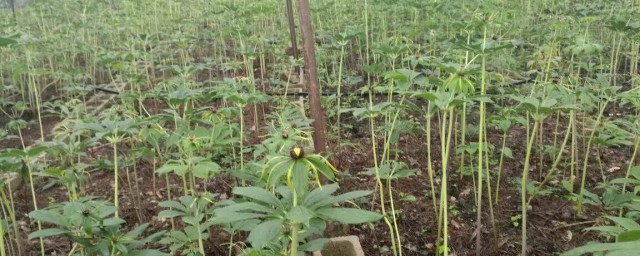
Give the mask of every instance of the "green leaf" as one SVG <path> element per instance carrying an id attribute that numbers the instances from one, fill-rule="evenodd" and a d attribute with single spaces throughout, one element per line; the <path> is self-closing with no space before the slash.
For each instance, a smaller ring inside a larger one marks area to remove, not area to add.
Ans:
<path id="1" fill-rule="evenodd" d="M 594 243 L 579 247 L 571 250 L 560 255 L 563 256 L 578 256 L 589 253 L 602 252 L 606 252 L 610 253 L 613 252 L 624 253 L 621 255 L 633 255 L 639 251 L 640 251 L 640 241 L 633 241 L 631 242 L 609 243 Z"/>
<path id="2" fill-rule="evenodd" d="M 608 235 L 619 234 L 625 231 L 623 228 L 616 226 L 595 226 L 597 227 L 592 227 L 584 229 L 587 231 L 597 231 L 604 234 Z"/>
<path id="3" fill-rule="evenodd" d="M 223 212 L 221 213 L 220 213 L 216 216 L 212 218 L 211 219 L 212 222 L 216 224 L 226 224 L 235 222 L 240 221 L 264 217 L 264 215 L 262 214 L 253 213 L 233 212 Z"/>
<path id="4" fill-rule="evenodd" d="M 630 231 L 626 231 L 619 234 L 616 239 L 618 243 L 619 242 L 625 242 L 636 241 L 640 241 L 640 230 L 634 230 Z"/>
<path id="5" fill-rule="evenodd" d="M 617 178 L 612 180 L 608 183 L 613 184 L 640 184 L 640 180 L 633 179 L 629 178 Z"/>
<path id="6" fill-rule="evenodd" d="M 630 174 L 636 178 L 636 179 L 640 179 L 640 166 L 633 166 L 630 170 Z"/>
<path id="7" fill-rule="evenodd" d="M 108 218 L 103 220 L 103 225 L 107 226 L 118 226 L 127 222 L 123 220 L 123 219 L 115 217 L 111 217 L 113 218 Z"/>
<path id="8" fill-rule="evenodd" d="M 307 164 L 311 164 L 314 167 L 321 173 L 330 180 L 334 180 L 335 179 L 334 168 L 326 159 L 320 157 L 316 157 L 310 156 L 312 157 L 306 157 L 304 161 L 308 161 Z"/>
<path id="9" fill-rule="evenodd" d="M 27 156 L 33 158 L 37 157 L 48 150 L 49 150 L 49 147 L 45 146 L 36 146 L 38 147 L 33 147 L 27 150 L 26 152 Z"/>
<path id="10" fill-rule="evenodd" d="M 291 176 L 292 182 L 293 187 L 298 194 L 299 195 L 305 195 L 308 190 L 308 186 L 310 179 L 309 177 L 308 166 L 303 163 L 303 160 L 297 159 L 294 164 Z"/>
<path id="11" fill-rule="evenodd" d="M 437 95 L 431 92 L 425 91 L 427 92 L 422 92 L 414 94 L 413 97 L 417 97 L 417 98 L 429 101 L 434 101 L 439 98 L 438 97 Z"/>
<path id="12" fill-rule="evenodd" d="M 316 214 L 323 219 L 332 220 L 344 223 L 351 224 L 357 224 L 362 223 L 373 222 L 379 220 L 383 216 L 379 214 L 374 212 L 359 209 L 345 208 L 337 207 L 339 208 L 324 208 L 316 210 Z"/>
<path id="13" fill-rule="evenodd" d="M 220 170 L 220 166 L 217 164 L 213 162 L 209 161 L 204 161 L 199 163 L 193 167 L 193 175 L 198 178 L 204 179 L 208 178 L 209 175 L 212 174 L 218 173 Z"/>
<path id="14" fill-rule="evenodd" d="M 184 231 L 188 238 L 193 241 L 198 239 L 199 236 L 204 236 L 203 231 L 203 230 L 198 231 L 198 229 L 194 226 L 188 226 L 184 228 Z M 207 234 L 209 233 L 204 233 Z M 206 237 L 202 237 L 204 238 Z"/>
<path id="15" fill-rule="evenodd" d="M 198 226 L 200 223 L 201 218 L 202 220 L 203 215 L 199 215 L 198 217 L 192 216 L 186 216 L 182 217 L 182 221 L 186 224 L 187 224 L 194 226 Z"/>
<path id="16" fill-rule="evenodd" d="M 304 205 L 309 207 L 325 199 L 338 190 L 339 186 L 338 183 L 333 183 L 335 184 L 326 185 L 321 188 L 317 188 L 310 192 L 305 198 L 303 202 Z"/>
<path id="17" fill-rule="evenodd" d="M 145 223 L 145 224 L 140 225 L 135 228 L 127 233 L 126 232 L 126 236 L 130 237 L 135 239 L 136 238 L 141 235 L 144 231 L 149 225 L 149 223 Z"/>
<path id="18" fill-rule="evenodd" d="M 275 210 L 271 208 L 264 205 L 253 202 L 241 202 L 243 203 L 238 203 L 227 206 L 226 207 L 217 209 L 216 212 L 230 212 L 251 211 L 255 211 L 265 213 L 273 213 L 276 211 Z"/>
<path id="19" fill-rule="evenodd" d="M 166 174 L 172 172 L 173 172 L 180 176 L 184 176 L 186 174 L 187 166 L 182 163 L 182 162 L 175 160 L 170 160 L 161 167 L 157 169 L 156 168 L 156 173 L 161 174 Z"/>
<path id="20" fill-rule="evenodd" d="M 610 219 L 620 226 L 626 229 L 627 230 L 640 230 L 640 224 L 633 220 L 628 218 L 618 217 L 610 216 L 606 216 L 606 218 Z"/>
<path id="21" fill-rule="evenodd" d="M 269 220 L 271 221 L 266 221 L 256 226 L 250 233 L 248 237 L 248 240 L 251 244 L 253 248 L 257 249 L 261 249 L 269 245 L 270 243 L 275 242 L 276 238 L 282 233 L 282 220 Z"/>
<path id="22" fill-rule="evenodd" d="M 353 192 L 349 192 L 335 196 L 331 202 L 331 204 L 339 203 L 348 201 L 354 199 L 368 196 L 372 194 L 372 191 L 351 191 Z"/>
<path id="23" fill-rule="evenodd" d="M 325 238 L 319 238 L 306 243 L 300 246 L 299 249 L 305 251 L 312 252 L 321 251 L 329 241 L 329 239 Z"/>
<path id="24" fill-rule="evenodd" d="M 168 256 L 169 254 L 161 252 L 162 251 L 150 249 L 144 249 L 146 250 L 141 250 L 133 251 L 127 254 L 129 256 Z"/>
<path id="25" fill-rule="evenodd" d="M 69 223 L 67 219 L 62 215 L 56 212 L 47 210 L 38 210 L 30 213 L 29 216 L 34 219 L 38 221 L 43 222 L 54 224 L 58 226 L 65 227 L 69 225 Z"/>
<path id="26" fill-rule="evenodd" d="M 476 96 L 472 98 L 474 100 L 480 102 L 488 103 L 491 104 L 495 102 L 490 98 L 486 96 Z"/>
<path id="27" fill-rule="evenodd" d="M 282 206 L 280 201 L 271 193 L 263 188 L 255 187 L 235 187 L 232 191 L 233 194 L 242 196 L 256 200 L 267 204 L 268 205 L 272 205 L 280 207 Z"/>
<path id="28" fill-rule="evenodd" d="M 310 224 L 309 222 L 315 215 L 312 211 L 303 206 L 296 206 L 290 210 L 287 214 L 286 217 L 290 220 L 295 223 L 301 223 L 305 225 L 305 226 L 309 226 Z"/>
<path id="29" fill-rule="evenodd" d="M 30 240 L 36 238 L 41 238 L 59 235 L 67 233 L 67 231 L 63 229 L 53 228 L 49 229 L 44 229 L 39 231 L 35 231 L 35 232 L 29 234 L 28 239 Z"/>
<path id="30" fill-rule="evenodd" d="M 186 207 L 180 203 L 175 201 L 163 201 L 158 204 L 159 206 L 169 208 L 174 208 L 178 210 L 185 211 L 186 209 Z"/>
<path id="31" fill-rule="evenodd" d="M 502 151 L 503 154 L 508 158 L 512 159 L 514 158 L 513 155 L 512 150 L 508 147 L 504 147 Z"/>
<path id="32" fill-rule="evenodd" d="M 11 38 L 0 37 L 0 47 L 5 47 L 13 44 L 17 44 L 18 42 L 15 40 Z"/>
<path id="33" fill-rule="evenodd" d="M 172 218 L 185 215 L 186 213 L 180 211 L 170 210 L 164 210 L 158 213 L 158 218 Z"/>

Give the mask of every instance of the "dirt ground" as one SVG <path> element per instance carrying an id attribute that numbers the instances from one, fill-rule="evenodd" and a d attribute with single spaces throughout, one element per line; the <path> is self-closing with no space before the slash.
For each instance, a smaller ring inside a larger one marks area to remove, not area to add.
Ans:
<path id="1" fill-rule="evenodd" d="M 451 157 L 454 163 L 451 169 L 449 182 L 450 204 L 450 243 L 453 255 L 475 255 L 475 235 L 481 235 L 483 243 L 481 251 L 483 255 L 519 255 L 520 228 L 515 225 L 512 217 L 520 214 L 520 194 L 518 185 L 510 183 L 510 179 L 520 177 L 524 158 L 523 145 L 525 136 L 522 128 L 513 128 L 510 133 L 507 145 L 513 149 L 514 159 L 506 159 L 500 190 L 500 202 L 493 206 L 495 229 L 492 222 L 487 199 L 483 205 L 483 228 L 480 234 L 474 233 L 476 220 L 473 177 L 469 176 L 460 177 L 455 166 L 457 158 Z M 437 222 L 431 197 L 426 168 L 426 142 L 424 134 L 400 136 L 398 156 L 411 167 L 417 170 L 417 176 L 392 182 L 396 209 L 400 212 L 398 220 L 404 255 L 434 255 L 437 232 Z M 529 242 L 531 255 L 550 255 L 576 247 L 596 238 L 593 234 L 584 232 L 584 228 L 595 225 L 599 215 L 603 215 L 603 210 L 589 206 L 582 217 L 576 217 L 575 204 L 567 199 L 567 193 L 558 189 L 552 196 L 536 197 L 529 212 Z M 153 223 L 150 231 L 171 229 L 168 221 L 160 221 L 155 217 L 161 209 L 156 204 L 167 199 L 167 188 L 162 178 L 156 178 L 155 190 L 150 162 L 139 163 L 134 174 L 130 167 L 123 171 L 120 178 L 123 185 L 121 196 L 121 215 L 131 227 L 146 222 Z M 355 143 L 358 147 L 343 147 L 339 152 L 334 145 L 332 161 L 343 173 L 340 177 L 341 191 L 372 190 L 377 186 L 374 177 L 363 175 L 364 169 L 374 165 L 371 161 L 371 142 L 367 124 L 354 121 L 350 124 L 357 128 L 342 139 Z M 374 226 L 366 225 L 332 225 L 325 236 L 358 235 L 367 255 L 390 255 L 391 241 L 385 224 L 381 221 Z M 113 182 L 112 172 L 108 170 L 96 170 L 91 172 L 89 184 L 83 188 L 85 194 L 112 200 Z M 630 156 L 629 149 L 610 148 L 600 151 L 605 170 L 612 170 L 611 177 L 623 176 L 622 172 L 611 167 L 625 167 Z M 27 213 L 32 210 L 28 188 L 24 186 L 16 192 L 17 211 L 24 230 L 31 230 L 36 227 L 28 222 Z M 214 229 L 207 244 L 208 255 L 225 255 L 229 235 L 218 229 Z M 63 187 L 58 186 L 37 192 L 40 207 L 44 207 L 53 202 L 65 201 L 67 197 Z M 207 190 L 229 196 L 234 183 L 232 177 L 222 175 L 207 181 Z M 69 250 L 71 244 L 64 238 L 51 238 L 46 240 L 50 255 L 59 255 Z M 438 182 L 440 164 L 438 132 L 433 128 L 432 132 L 434 168 Z M 499 130 L 489 128 L 489 141 L 494 145 L 500 145 L 501 137 Z M 23 133 L 28 143 L 39 137 L 39 130 L 32 126 Z M 378 198 L 370 198 L 366 203 L 361 204 L 361 208 L 379 210 Z M 599 173 L 594 168 L 588 177 L 588 188 L 600 181 Z M 552 143 L 553 125 L 545 125 L 545 143 Z M 21 147 L 18 140 L 1 141 L 3 147 Z M 542 180 L 535 164 L 530 174 L 531 180 Z M 48 117 L 43 122 L 48 129 L 58 120 Z M 170 188 L 173 195 L 181 194 L 177 186 Z M 546 156 L 544 166 L 551 166 L 551 157 Z M 534 154 L 531 163 L 539 163 L 538 154 Z M 40 178 L 37 187 L 41 188 L 47 181 Z M 402 200 L 408 195 L 414 196 L 416 200 Z M 39 255 L 36 250 L 30 255 Z M 594 151 L 593 162 L 597 158 Z M 435 121 L 432 127 L 438 127 Z"/>

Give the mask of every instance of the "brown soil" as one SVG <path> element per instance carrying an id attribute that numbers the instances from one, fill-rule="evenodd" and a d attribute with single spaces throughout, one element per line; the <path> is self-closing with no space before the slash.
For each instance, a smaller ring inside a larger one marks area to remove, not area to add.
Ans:
<path id="1" fill-rule="evenodd" d="M 454 255 L 475 255 L 475 236 L 480 235 L 482 239 L 481 254 L 486 255 L 519 255 L 520 228 L 515 226 L 511 218 L 520 214 L 520 196 L 519 187 L 509 182 L 510 178 L 520 178 L 524 156 L 523 147 L 525 135 L 521 128 L 511 129 L 508 144 L 513 150 L 514 160 L 506 159 L 500 191 L 500 203 L 493 206 L 495 225 L 494 231 L 487 199 L 483 203 L 483 227 L 479 235 L 475 233 L 474 181 L 470 176 L 459 177 L 455 162 L 450 171 L 449 187 L 450 201 L 450 244 Z M 419 174 L 414 177 L 392 182 L 395 206 L 399 212 L 398 223 L 405 255 L 434 255 L 437 232 L 437 222 L 432 201 L 426 167 L 426 145 L 424 135 L 401 135 L 398 156 Z M 573 203 L 566 199 L 567 193 L 557 190 L 552 196 L 534 198 L 529 215 L 529 230 L 528 241 L 531 255 L 551 255 L 583 244 L 596 238 L 592 233 L 585 233 L 582 229 L 595 224 L 584 220 L 595 220 L 603 214 L 602 210 L 588 206 L 585 216 L 576 216 Z M 131 227 L 150 221 L 154 230 L 166 230 L 170 228 L 169 222 L 155 218 L 160 210 L 156 203 L 167 199 L 168 190 L 163 179 L 157 178 L 154 186 L 151 163 L 141 162 L 135 171 L 138 179 L 134 179 L 134 170 L 129 168 L 129 178 L 125 170 L 121 175 L 121 215 Z M 375 178 L 360 174 L 364 169 L 374 165 L 371 160 L 371 141 L 366 123 L 352 123 L 357 129 L 348 140 L 359 147 L 344 147 L 340 150 L 335 149 L 332 160 L 345 174 L 340 181 L 341 191 L 372 190 L 376 187 Z M 387 227 L 382 221 L 374 225 L 332 225 L 326 236 L 358 235 L 367 255 L 392 255 L 389 251 L 392 245 Z M 90 183 L 84 187 L 84 193 L 112 201 L 113 180 L 112 171 L 98 170 L 91 172 Z M 624 167 L 631 154 L 628 149 L 610 148 L 601 151 L 604 168 L 608 170 L 612 167 Z M 206 246 L 210 255 L 225 255 L 229 235 L 216 228 Z M 39 207 L 45 207 L 51 203 L 68 200 L 64 187 L 58 186 L 45 191 L 37 190 Z M 19 220 L 29 223 L 26 214 L 33 209 L 28 190 L 24 187 L 15 193 Z M 221 176 L 206 182 L 207 190 L 229 196 L 234 183 L 233 177 Z M 49 253 L 69 251 L 69 241 L 63 238 L 47 239 Z M 432 155 L 437 182 L 440 176 L 440 161 L 437 131 L 434 127 Z M 489 129 L 489 141 L 495 145 L 500 145 L 501 137 L 498 130 Z M 546 143 L 553 143 L 553 126 L 551 118 L 545 127 Z M 380 206 L 376 197 L 360 205 L 364 209 L 378 210 Z M 37 127 L 25 130 L 25 137 L 29 142 L 40 136 Z M 588 178 L 590 188 L 600 181 L 598 169 L 593 169 Z M 542 180 L 536 166 L 530 173 L 532 180 Z M 15 140 L 1 142 L 3 147 L 19 147 Z M 182 194 L 178 186 L 171 186 L 171 192 L 173 196 Z M 45 127 L 52 127 L 56 119 L 45 119 Z M 417 200 L 401 200 L 405 195 L 413 195 Z M 613 177 L 623 175 L 619 169 L 609 174 Z M 41 188 L 48 181 L 40 179 L 36 187 Z M 551 165 L 551 157 L 547 156 L 544 163 L 547 167 Z M 27 224 L 22 229 L 33 230 L 36 226 Z M 538 153 L 532 157 L 532 163 L 538 163 Z M 37 245 L 33 244 L 33 255 L 37 255 Z M 176 178 L 172 184 L 180 184 Z M 381 145 L 381 140 L 374 144 Z M 150 106 L 151 111 L 157 110 Z M 432 126 L 437 127 L 435 121 Z"/>

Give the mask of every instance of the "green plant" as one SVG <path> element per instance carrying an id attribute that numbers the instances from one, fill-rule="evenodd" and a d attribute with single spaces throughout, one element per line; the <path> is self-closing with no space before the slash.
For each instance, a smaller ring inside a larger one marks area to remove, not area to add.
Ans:
<path id="1" fill-rule="evenodd" d="M 437 253 L 443 252 L 447 256 L 449 252 L 448 224 L 449 226 L 448 211 L 448 180 L 447 176 L 449 171 L 449 156 L 452 146 L 451 141 L 453 130 L 454 111 L 456 107 L 463 103 L 465 100 L 461 95 L 444 91 L 425 91 L 416 93 L 414 97 L 428 101 L 441 112 L 440 115 L 441 120 L 439 130 L 440 134 L 441 166 L 442 183 L 441 184 L 438 217 L 438 237 L 440 237 L 442 230 L 442 247 L 437 247 Z M 430 124 L 427 128 L 430 129 Z M 438 239 L 438 246 L 440 241 Z"/>
<path id="2" fill-rule="evenodd" d="M 585 153 L 583 160 L 582 177 L 581 181 L 580 194 L 578 197 L 577 206 L 577 211 L 578 215 L 582 215 L 582 195 L 585 189 L 586 176 L 591 147 L 595 137 L 595 133 L 597 129 L 601 124 L 602 119 L 604 115 L 604 112 L 609 103 L 615 100 L 615 96 L 620 88 L 621 87 L 611 86 L 600 81 L 600 93 L 599 98 L 601 99 L 598 105 L 599 109 L 598 114 L 592 126 L 592 129 L 587 141 Z"/>
<path id="3" fill-rule="evenodd" d="M 519 102 L 518 109 L 524 110 L 527 115 L 533 117 L 534 125 L 530 130 L 528 127 L 529 135 L 528 141 L 522 174 L 521 185 L 521 209 L 522 223 L 521 254 L 522 256 L 527 255 L 527 213 L 528 207 L 527 194 L 528 178 L 531 152 L 535 139 L 536 132 L 541 124 L 547 116 L 553 112 L 572 108 L 568 105 L 559 105 L 557 100 L 550 98 L 539 98 L 532 96 L 525 98 L 514 96 L 512 97 Z"/>
<path id="4" fill-rule="evenodd" d="M 369 195 L 372 192 L 364 191 L 354 191 L 337 195 L 332 195 L 340 188 L 336 183 L 316 188 L 299 195 L 287 186 L 280 186 L 274 189 L 275 193 L 258 187 L 235 187 L 232 192 L 238 196 L 242 196 L 244 200 L 220 202 L 221 207 L 215 210 L 214 217 L 210 220 L 215 223 L 227 225 L 241 223 L 246 225 L 248 221 L 254 220 L 248 239 L 253 250 L 277 252 L 290 255 L 298 255 L 299 251 L 316 251 L 321 250 L 327 240 L 321 238 L 313 240 L 313 236 L 322 235 L 327 221 L 333 221 L 350 224 L 373 222 L 381 218 L 379 214 L 364 210 L 344 207 L 337 207 L 336 205 Z"/>
<path id="5" fill-rule="evenodd" d="M 164 243 L 170 244 L 170 249 L 172 253 L 181 252 L 181 255 L 206 255 L 204 248 L 204 240 L 209 238 L 210 234 L 208 232 L 210 226 L 214 224 L 209 218 L 213 214 L 214 206 L 214 198 L 218 195 L 214 194 L 206 194 L 199 196 L 182 196 L 176 201 L 168 201 L 160 202 L 158 206 L 170 208 L 170 209 L 161 211 L 158 215 L 159 218 L 173 218 L 180 217 L 183 222 L 187 225 L 182 231 L 176 230 L 170 231 L 162 241 Z"/>
<path id="6" fill-rule="evenodd" d="M 631 255 L 640 250 L 640 224 L 635 220 L 627 218 L 610 216 L 604 217 L 616 225 L 610 226 L 602 226 L 587 228 L 586 230 L 599 232 L 602 235 L 615 237 L 615 243 L 591 243 L 571 250 L 560 255 L 563 256 L 577 256 L 587 254 L 589 253 L 593 255 Z"/>
<path id="7" fill-rule="evenodd" d="M 112 146 L 112 162 L 110 163 L 114 171 L 114 187 L 113 196 L 114 204 L 118 209 L 119 205 L 119 193 L 120 189 L 119 184 L 119 175 L 120 171 L 119 164 L 120 153 L 119 155 L 118 147 L 121 143 L 132 139 L 132 134 L 136 134 L 138 130 L 135 124 L 136 120 L 127 115 L 130 113 L 125 113 L 124 109 L 115 106 L 112 111 L 108 111 L 104 114 L 110 119 L 105 119 L 98 123 L 83 123 L 78 125 L 78 129 L 87 129 L 93 131 L 96 140 L 105 139 Z M 118 211 L 114 214 L 118 217 Z"/>
<path id="8" fill-rule="evenodd" d="M 265 250 L 290 255 L 298 255 L 298 251 L 313 251 L 321 249 L 326 240 L 310 241 L 310 236 L 323 234 L 325 222 L 331 220 L 346 223 L 359 223 L 375 221 L 382 217 L 378 214 L 364 210 L 334 206 L 352 199 L 363 197 L 371 192 L 357 191 L 337 196 L 331 195 L 338 190 L 338 184 L 320 185 L 320 174 L 333 181 L 335 168 L 322 156 L 315 154 L 305 154 L 304 149 L 300 147 L 293 147 L 288 155 L 281 154 L 269 157 L 262 175 L 265 187 L 270 189 L 274 192 L 258 187 L 235 187 L 232 192 L 238 196 L 242 196 L 247 200 L 236 202 L 232 201 L 221 203 L 222 208 L 216 209 L 212 221 L 217 224 L 246 226 L 237 222 L 251 221 L 255 225 L 251 230 L 248 238 L 253 250 Z M 312 177 L 317 185 L 313 186 L 310 182 Z"/>
<path id="9" fill-rule="evenodd" d="M 33 209 L 37 211 L 39 209 L 37 201 L 33 176 L 36 171 L 38 166 L 34 160 L 42 155 L 46 152 L 47 148 L 46 146 L 37 146 L 29 148 L 23 150 L 13 149 L 9 149 L 3 152 L 0 156 L 0 158 L 13 159 L 13 163 L 18 165 L 19 174 L 23 180 L 28 180 L 32 196 Z M 43 240 L 44 239 L 40 238 L 40 242 L 41 254 L 44 255 L 45 249 Z M 42 229 L 41 222 L 38 220 L 36 220 L 39 232 Z"/>
<path id="10" fill-rule="evenodd" d="M 140 236 L 150 224 L 143 224 L 126 233 L 121 232 L 122 226 L 126 222 L 115 216 L 118 208 L 108 202 L 95 200 L 89 196 L 72 202 L 67 202 L 31 212 L 29 216 L 36 221 L 52 225 L 55 227 L 40 230 L 29 234 L 29 239 L 40 238 L 40 239 L 53 236 L 65 236 L 74 244 L 68 255 L 102 255 L 109 256 L 124 255 L 133 256 L 156 255 L 167 255 L 158 250 L 148 249 L 141 249 L 149 243 L 155 242 L 163 235 L 164 231 L 157 232 L 146 237 Z"/>

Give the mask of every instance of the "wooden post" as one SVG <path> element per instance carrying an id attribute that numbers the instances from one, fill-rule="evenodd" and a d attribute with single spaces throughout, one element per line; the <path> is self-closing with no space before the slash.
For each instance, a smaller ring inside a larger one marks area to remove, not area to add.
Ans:
<path id="1" fill-rule="evenodd" d="M 286 0 L 287 12 L 289 27 L 289 28 L 291 43 L 293 58 L 298 59 L 298 54 L 297 41 L 295 29 L 294 12 L 293 14 L 292 0 Z"/>
<path id="2" fill-rule="evenodd" d="M 15 0 L 9 0 L 9 2 L 12 13 L 14 23 L 17 23 L 17 18 L 15 8 Z"/>
<path id="3" fill-rule="evenodd" d="M 324 152 L 327 146 L 326 123 L 323 111 L 320 104 L 320 92 L 315 55 L 314 35 L 311 23 L 311 16 L 308 0 L 297 0 L 297 4 L 299 15 L 301 34 L 304 45 L 304 58 L 308 76 L 308 88 L 310 115 L 313 119 L 313 126 L 314 130 L 313 137 L 315 151 L 318 153 Z"/>

